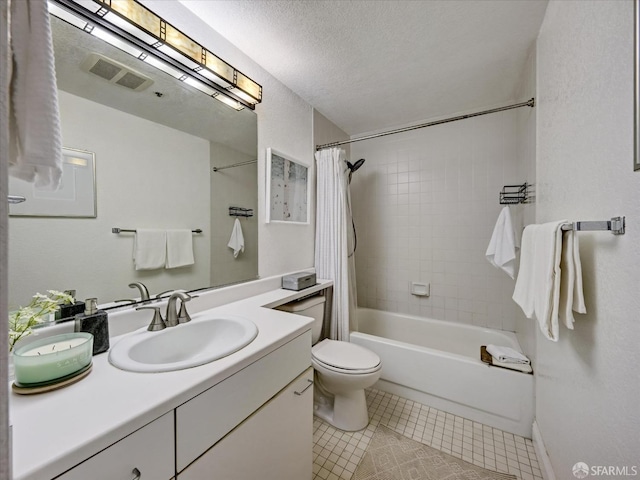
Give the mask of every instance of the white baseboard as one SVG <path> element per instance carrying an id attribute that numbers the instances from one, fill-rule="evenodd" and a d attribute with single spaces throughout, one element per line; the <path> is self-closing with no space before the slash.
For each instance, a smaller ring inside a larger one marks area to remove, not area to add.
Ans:
<path id="1" fill-rule="evenodd" d="M 537 421 L 534 421 L 532 428 L 532 440 L 535 451 L 541 470 L 544 480 L 556 480 L 556 477 L 553 471 L 549 457 L 538 426 Z"/>

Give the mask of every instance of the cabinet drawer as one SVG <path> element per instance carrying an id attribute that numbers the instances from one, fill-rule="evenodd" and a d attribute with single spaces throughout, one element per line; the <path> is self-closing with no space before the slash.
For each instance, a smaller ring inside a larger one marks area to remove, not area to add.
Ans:
<path id="1" fill-rule="evenodd" d="M 140 480 L 170 480 L 175 474 L 174 449 L 174 420 L 173 412 L 169 412 L 161 417 L 85 461 L 57 478 L 57 480 L 131 480 L 135 477 L 134 468 L 140 472 Z"/>
<path id="2" fill-rule="evenodd" d="M 312 479 L 313 381 L 313 369 L 310 368 L 243 422 L 185 470 L 179 474 L 178 480 L 247 480 L 251 479 L 270 480 L 299 480 Z"/>
<path id="3" fill-rule="evenodd" d="M 176 409 L 176 458 L 177 472 L 181 471 L 271 398 L 311 365 L 311 332 L 308 331 L 196 397 Z"/>

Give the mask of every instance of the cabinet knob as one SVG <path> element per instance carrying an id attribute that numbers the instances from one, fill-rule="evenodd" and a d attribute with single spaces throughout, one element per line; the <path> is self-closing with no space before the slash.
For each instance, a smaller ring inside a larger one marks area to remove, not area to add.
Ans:
<path id="1" fill-rule="evenodd" d="M 132 471 L 132 475 L 133 473 L 134 477 L 132 477 L 132 480 L 140 480 L 141 478 L 141 472 L 136 468 L 135 467 Z"/>

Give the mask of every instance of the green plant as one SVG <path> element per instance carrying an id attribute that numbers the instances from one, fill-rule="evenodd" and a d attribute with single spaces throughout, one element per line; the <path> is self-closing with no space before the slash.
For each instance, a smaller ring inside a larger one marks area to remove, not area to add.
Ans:
<path id="1" fill-rule="evenodd" d="M 73 303 L 73 298 L 68 294 L 54 290 L 48 290 L 48 295 L 37 293 L 33 296 L 31 301 L 26 307 L 21 307 L 17 310 L 9 314 L 9 350 L 12 351 L 15 345 L 19 340 L 28 336 L 33 333 L 33 327 L 44 322 L 44 317 L 56 312 L 59 308 L 59 304 Z"/>

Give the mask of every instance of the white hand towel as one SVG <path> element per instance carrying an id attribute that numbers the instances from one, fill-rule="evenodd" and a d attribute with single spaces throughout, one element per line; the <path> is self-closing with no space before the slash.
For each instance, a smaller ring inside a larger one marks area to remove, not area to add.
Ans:
<path id="1" fill-rule="evenodd" d="M 498 366 L 516 371 L 519 371 L 525 373 L 530 373 L 533 371 L 531 365 L 527 364 L 523 364 L 513 363 L 502 362 L 492 356 L 492 365 Z"/>
<path id="2" fill-rule="evenodd" d="M 58 188 L 62 173 L 62 145 L 54 60 L 47 2 L 40 0 L 22 0 L 11 2 L 11 49 L 13 64 L 10 83 L 9 120 L 10 139 L 9 144 L 9 175 L 34 183 L 37 188 L 54 190 Z"/>
<path id="3" fill-rule="evenodd" d="M 575 320 L 573 316 L 573 311 L 580 313 L 586 313 L 586 307 L 584 303 L 584 297 L 582 285 L 582 276 L 581 263 L 579 255 L 579 250 L 578 235 L 573 231 L 564 232 L 561 265 L 561 275 L 560 298 L 559 318 L 565 325 L 568 329 L 573 329 L 573 324 Z"/>
<path id="4" fill-rule="evenodd" d="M 240 222 L 238 218 L 236 218 L 230 238 L 228 244 L 229 248 L 233 249 L 234 258 L 237 258 L 240 252 L 244 252 L 244 239 L 242 229 Z"/>
<path id="5" fill-rule="evenodd" d="M 528 318 L 536 318 L 544 336 L 553 341 L 558 341 L 558 319 L 561 276 L 560 263 L 562 248 L 562 233 L 561 226 L 567 220 L 562 220 L 539 225 L 530 225 L 525 228 L 522 239 L 520 267 L 513 296 L 513 300 L 519 305 Z"/>
<path id="6" fill-rule="evenodd" d="M 486 351 L 491 354 L 494 359 L 504 363 L 526 364 L 526 365 L 530 364 L 530 360 L 526 356 L 519 352 L 509 347 L 501 346 L 491 344 L 486 346 Z"/>
<path id="7" fill-rule="evenodd" d="M 136 270 L 146 270 L 162 268 L 165 266 L 166 258 L 166 233 L 164 230 L 144 229 L 137 229 L 135 239 L 133 256 Z"/>
<path id="8" fill-rule="evenodd" d="M 488 247 L 485 254 L 489 262 L 497 268 L 505 271 L 511 278 L 515 278 L 515 268 L 516 252 L 519 247 L 515 233 L 509 207 L 504 207 L 500 213 L 497 221 Z"/>
<path id="9" fill-rule="evenodd" d="M 193 240 L 193 232 L 189 229 L 180 229 L 178 230 L 167 230 L 167 257 L 166 268 L 176 268 L 195 264 L 194 263 Z"/>

